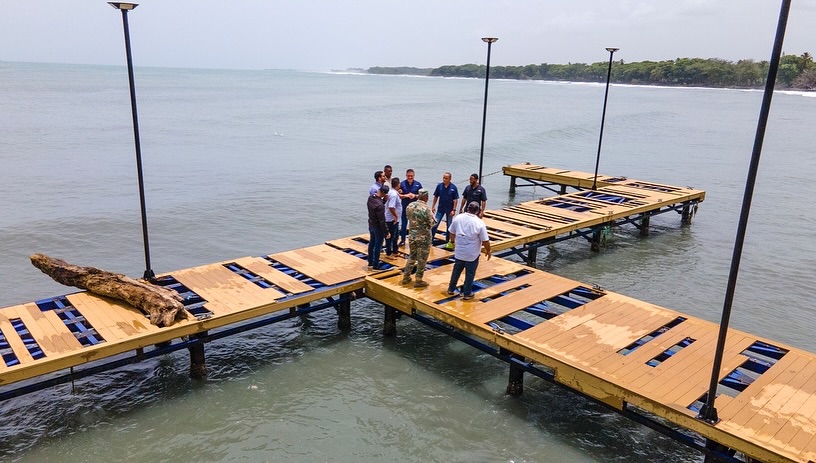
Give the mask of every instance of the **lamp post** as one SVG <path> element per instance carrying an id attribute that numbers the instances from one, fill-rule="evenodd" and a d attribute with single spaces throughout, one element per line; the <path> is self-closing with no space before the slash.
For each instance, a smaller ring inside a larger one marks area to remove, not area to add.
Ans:
<path id="1" fill-rule="evenodd" d="M 486 72 L 485 81 L 485 90 L 483 111 L 483 115 L 481 137 L 480 157 L 478 174 L 480 185 L 483 181 L 482 176 L 484 149 L 484 144 L 486 121 L 489 77 L 491 49 L 492 44 L 499 39 L 495 37 L 484 37 L 480 39 L 488 44 L 487 53 Z"/>
<path id="2" fill-rule="evenodd" d="M 108 2 L 112 7 L 121 11 L 122 15 L 128 71 L 133 126 L 139 190 L 143 239 L 145 255 L 145 266 L 144 279 L 148 280 L 152 280 L 156 277 L 151 267 L 148 234 L 143 178 L 138 120 L 135 91 L 128 19 L 127 13 L 139 5 L 134 3 L 114 2 Z"/>
<path id="3" fill-rule="evenodd" d="M 715 425 L 719 420 L 718 413 L 715 407 L 716 393 L 722 366 L 724 351 L 730 319 L 743 247 L 746 234 L 750 210 L 769 113 L 782 53 L 782 48 L 791 4 L 791 0 L 783 0 L 781 6 L 761 106 L 755 134 L 755 138 L 744 191 L 743 200 L 732 257 L 719 329 L 717 343 L 715 350 L 710 381 L 705 403 L 701 408 L 697 418 Z"/>
<path id="4" fill-rule="evenodd" d="M 610 81 L 613 56 L 614 52 L 618 51 L 620 48 L 612 47 L 607 47 L 606 49 L 609 53 L 608 69 L 602 114 L 598 147 L 595 166 L 595 170 L 592 187 L 592 191 L 597 188 L 597 179 L 603 133 L 608 94 Z"/>

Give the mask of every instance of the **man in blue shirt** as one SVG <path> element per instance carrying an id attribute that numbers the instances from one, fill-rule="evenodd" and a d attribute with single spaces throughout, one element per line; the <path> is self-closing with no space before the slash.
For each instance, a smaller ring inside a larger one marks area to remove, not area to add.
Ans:
<path id="1" fill-rule="evenodd" d="M 456 208 L 459 196 L 457 187 L 451 182 L 452 176 L 450 172 L 445 172 L 442 178 L 442 182 L 438 184 L 434 192 L 434 199 L 432 205 L 432 210 L 435 214 L 435 224 L 432 230 L 432 239 L 435 237 L 438 227 L 444 216 L 446 223 L 446 230 L 445 239 L 447 243 L 446 246 L 450 247 L 450 235 L 449 230 L 453 216 L 456 212 Z M 438 202 L 440 208 L 436 208 Z"/>
<path id="2" fill-rule="evenodd" d="M 402 212 L 400 232 L 400 240 L 398 244 L 399 247 L 404 246 L 407 234 L 407 228 L 408 222 L 406 214 L 407 206 L 418 199 L 419 190 L 423 188 L 421 182 L 414 180 L 415 174 L 414 169 L 407 169 L 405 179 L 401 182 L 400 187 L 401 192 L 400 196 L 402 203 Z"/>

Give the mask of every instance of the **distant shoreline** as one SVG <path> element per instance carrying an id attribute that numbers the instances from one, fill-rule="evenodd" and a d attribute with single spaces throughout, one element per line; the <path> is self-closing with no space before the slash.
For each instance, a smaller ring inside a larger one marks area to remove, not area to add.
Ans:
<path id="1" fill-rule="evenodd" d="M 679 58 L 674 60 L 656 62 L 648 61 L 626 63 L 622 60 L 612 62 L 610 83 L 649 86 L 755 89 L 764 88 L 769 66 L 768 61 L 741 60 L 736 63 L 719 59 Z M 597 62 L 592 64 L 580 63 L 558 64 L 531 64 L 520 66 L 495 66 L 490 68 L 490 77 L 495 79 L 528 80 L 585 83 L 606 83 L 608 62 Z M 816 91 L 816 66 L 811 55 L 806 52 L 801 55 L 783 55 L 780 62 L 776 85 L 778 90 Z M 353 70 L 369 74 L 438 77 L 485 78 L 487 68 L 483 65 L 465 64 L 461 65 L 447 65 L 435 68 L 421 68 L 405 66 L 391 67 L 375 67 Z"/>

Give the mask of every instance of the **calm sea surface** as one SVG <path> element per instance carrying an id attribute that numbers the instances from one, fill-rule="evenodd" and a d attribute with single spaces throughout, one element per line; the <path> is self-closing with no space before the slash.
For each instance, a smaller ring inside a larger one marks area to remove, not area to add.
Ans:
<path id="1" fill-rule="evenodd" d="M 505 398 L 506 365 L 403 317 L 395 339 L 382 339 L 382 306 L 360 301 L 353 306 L 353 331 L 340 334 L 331 310 L 208 344 L 209 380 L 199 384 L 188 379 L 186 352 L 124 368 L 0 403 L 0 461 L 238 461 L 373 462 L 394 461 L 563 462 L 700 461 L 697 453 L 528 374 L 523 398 Z M 461 188 L 478 166 L 483 80 L 308 73 L 291 71 L 233 71 L 136 68 L 136 80 L 153 270 L 159 273 L 237 257 L 284 251 L 366 231 L 364 199 L 374 171 L 389 163 L 400 178 L 410 166 L 425 185 L 435 185 L 447 169 Z M 30 266 L 28 255 L 38 252 L 139 277 L 144 265 L 126 68 L 0 62 L 0 307 L 71 292 Z M 586 242 L 564 242 L 539 252 L 539 268 L 713 321 L 719 320 L 761 96 L 757 91 L 612 86 L 610 91 L 600 172 L 703 189 L 708 193 L 691 227 L 680 227 L 680 216 L 670 213 L 652 219 L 652 235 L 642 240 L 631 226 L 615 230 L 608 249 L 592 255 Z M 815 352 L 816 306 L 812 303 L 816 258 L 816 155 L 812 128 L 816 126 L 816 97 L 799 93 L 775 94 L 734 303 L 732 327 Z M 498 173 L 502 165 L 525 162 L 593 172 L 604 86 L 538 82 L 491 81 L 484 166 L 490 208 L 549 195 L 544 189 L 521 189 L 513 199 L 508 196 L 509 179 Z"/>

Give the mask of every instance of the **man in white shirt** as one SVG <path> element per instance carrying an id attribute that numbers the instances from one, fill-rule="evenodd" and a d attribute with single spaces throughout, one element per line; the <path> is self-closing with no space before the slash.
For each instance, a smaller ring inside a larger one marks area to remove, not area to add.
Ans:
<path id="1" fill-rule="evenodd" d="M 400 182 L 399 178 L 396 177 L 391 180 L 391 188 L 385 201 L 385 214 L 387 230 L 391 237 L 385 241 L 385 252 L 388 259 L 397 257 L 398 240 L 399 238 L 398 231 L 399 219 L 401 215 L 402 209 L 401 201 L 399 197 L 398 187 Z"/>
<path id="2" fill-rule="evenodd" d="M 480 204 L 476 202 L 472 202 L 467 205 L 467 213 L 455 216 L 450 227 L 450 242 L 454 244 L 454 256 L 455 260 L 447 292 L 450 296 L 455 294 L 456 286 L 463 270 L 465 271 L 465 278 L 461 292 L 464 300 L 472 300 L 474 296 L 472 287 L 478 265 L 480 253 L 483 246 L 488 260 L 491 258 L 491 247 L 485 223 L 479 218 Z"/>

